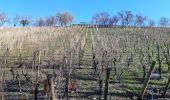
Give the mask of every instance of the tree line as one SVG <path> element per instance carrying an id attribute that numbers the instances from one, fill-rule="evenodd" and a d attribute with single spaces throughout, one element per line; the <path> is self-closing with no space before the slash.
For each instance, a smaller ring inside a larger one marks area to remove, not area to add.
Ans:
<path id="1" fill-rule="evenodd" d="M 148 26 L 152 27 L 156 25 L 156 23 L 154 19 L 151 19 L 146 16 L 139 14 L 133 14 L 132 11 L 128 10 L 122 10 L 116 14 L 112 16 L 107 12 L 103 12 L 97 13 L 93 15 L 91 20 L 91 24 L 98 25 L 108 25 L 115 26 L 119 25 L 124 26 L 140 26 L 138 27 L 144 26 Z M 55 25 L 64 26 L 71 25 L 74 19 L 73 15 L 72 15 L 68 12 L 59 12 L 56 14 L 51 16 L 45 17 L 47 18 L 40 17 L 34 20 L 33 20 L 31 16 L 25 15 L 16 15 L 11 21 L 8 17 L 7 13 L 3 12 L 0 12 L 0 26 L 2 26 L 6 23 L 12 23 L 14 27 L 17 26 L 27 26 L 31 24 L 29 23 L 34 23 L 31 25 L 38 26 L 57 26 Z M 169 23 L 170 19 L 166 17 L 161 17 L 158 22 L 158 26 L 159 25 L 164 27 L 169 25 Z"/>
<path id="2" fill-rule="evenodd" d="M 149 26 L 151 27 L 156 25 L 156 24 L 155 20 L 151 19 L 146 16 L 144 16 L 140 14 L 133 14 L 132 11 L 128 10 L 121 10 L 121 11 L 116 14 L 117 15 L 109 16 L 111 15 L 107 12 L 103 12 L 97 13 L 94 15 L 93 15 L 92 19 L 92 23 L 96 25 L 111 25 L 115 26 L 119 25 L 124 26 Z M 164 27 L 169 25 L 169 20 L 170 22 L 169 18 L 165 17 L 161 17 L 158 22 L 158 26 L 159 25 Z"/>
<path id="3" fill-rule="evenodd" d="M 52 15 L 45 18 L 41 17 L 37 18 L 38 19 L 33 20 L 31 16 L 25 15 L 17 15 L 11 20 L 8 18 L 7 13 L 1 12 L 0 13 L 0 26 L 2 26 L 6 23 L 10 23 L 11 25 L 11 22 L 14 27 L 19 26 L 24 26 L 24 27 L 28 26 L 32 23 L 33 26 L 55 26 L 57 25 L 62 26 L 66 26 L 72 23 L 72 22 L 74 18 L 69 12 L 59 12 L 55 15 Z"/>

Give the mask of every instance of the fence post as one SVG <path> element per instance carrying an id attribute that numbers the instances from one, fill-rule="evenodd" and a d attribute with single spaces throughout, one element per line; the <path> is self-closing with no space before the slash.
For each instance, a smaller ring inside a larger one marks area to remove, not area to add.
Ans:
<path id="1" fill-rule="evenodd" d="M 140 94 L 138 97 L 138 100 L 143 100 L 143 97 L 147 86 L 149 82 L 151 73 L 154 67 L 156 62 L 154 60 L 151 65 L 148 73 L 145 81 Z"/>

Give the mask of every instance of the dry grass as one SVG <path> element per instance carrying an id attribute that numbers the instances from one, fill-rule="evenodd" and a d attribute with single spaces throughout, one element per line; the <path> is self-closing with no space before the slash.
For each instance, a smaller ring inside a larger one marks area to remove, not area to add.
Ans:
<path id="1" fill-rule="evenodd" d="M 50 53 L 50 51 L 54 51 L 59 53 L 59 52 L 63 51 L 64 47 L 64 44 L 67 44 L 67 42 L 70 42 L 70 49 L 71 48 L 73 48 L 73 44 L 72 46 L 73 42 L 78 42 L 79 38 L 78 37 L 80 36 L 75 36 L 78 34 L 74 33 L 81 27 L 69 27 L 65 28 L 59 27 L 33 27 L 19 28 L 5 27 L 0 29 L 0 55 L 4 55 L 5 51 L 6 53 L 7 48 L 9 48 L 10 54 L 12 56 L 17 56 L 19 53 L 25 56 L 32 55 L 34 50 L 41 50 L 41 51 Z M 68 41 L 69 38 L 70 41 Z"/>

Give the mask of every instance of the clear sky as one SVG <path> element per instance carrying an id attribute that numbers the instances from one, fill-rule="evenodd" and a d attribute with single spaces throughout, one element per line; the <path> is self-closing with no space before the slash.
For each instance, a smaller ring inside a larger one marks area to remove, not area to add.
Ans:
<path id="1" fill-rule="evenodd" d="M 170 0 L 0 0 L 0 12 L 6 12 L 10 18 L 13 18 L 16 14 L 25 15 L 30 15 L 34 18 L 41 17 L 46 17 L 49 15 L 53 15 L 60 11 L 67 11 L 71 13 L 75 18 L 74 22 L 76 23 L 83 22 L 90 22 L 91 18 L 94 14 L 98 12 L 107 11 L 110 15 L 114 15 L 115 14 L 121 10 L 130 10 L 134 13 L 136 14 L 140 14 L 145 15 L 156 20 L 158 20 L 161 16 L 165 16 L 169 18 L 170 18 Z"/>

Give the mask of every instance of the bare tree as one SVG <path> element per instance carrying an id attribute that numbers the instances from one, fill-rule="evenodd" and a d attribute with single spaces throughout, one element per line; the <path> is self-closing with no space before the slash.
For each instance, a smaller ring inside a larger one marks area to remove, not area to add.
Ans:
<path id="1" fill-rule="evenodd" d="M 119 17 L 115 15 L 111 18 L 110 17 L 110 21 L 109 24 L 112 25 L 116 26 L 119 20 Z"/>
<path id="2" fill-rule="evenodd" d="M 135 25 L 138 26 L 143 26 L 146 19 L 146 17 L 139 14 L 140 15 L 136 15 L 135 18 Z"/>
<path id="3" fill-rule="evenodd" d="M 2 12 L 0 12 L 0 26 L 4 26 L 2 25 L 6 22 L 8 22 L 8 18 L 6 13 Z"/>
<path id="4" fill-rule="evenodd" d="M 37 19 L 35 23 L 36 26 L 45 26 L 46 22 L 45 24 L 45 19 L 44 19 L 40 17 L 40 18 Z"/>
<path id="5" fill-rule="evenodd" d="M 59 25 L 64 26 L 68 25 L 66 24 L 71 24 L 74 18 L 70 13 L 66 12 L 60 13 L 62 12 L 59 12 L 55 15 L 57 16 L 57 20 L 59 24 Z"/>
<path id="6" fill-rule="evenodd" d="M 95 14 L 92 18 L 91 23 L 92 21 L 92 23 L 97 25 L 98 23 L 98 19 L 99 15 L 97 14 Z"/>
<path id="7" fill-rule="evenodd" d="M 49 16 L 49 18 L 48 16 L 45 22 L 47 27 L 48 26 L 55 26 L 57 21 L 55 16 Z"/>
<path id="8" fill-rule="evenodd" d="M 14 27 L 18 24 L 20 20 L 20 16 L 18 15 L 16 15 L 13 20 L 13 23 Z"/>
<path id="9" fill-rule="evenodd" d="M 127 26 L 133 22 L 133 18 L 134 16 L 131 11 L 125 10 L 126 11 L 122 11 L 118 12 L 119 17 L 123 26 Z"/>
<path id="10" fill-rule="evenodd" d="M 92 18 L 92 22 L 98 25 L 108 25 L 109 23 L 109 14 L 106 12 L 103 12 L 95 14 Z"/>
<path id="11" fill-rule="evenodd" d="M 107 25 L 109 20 L 109 14 L 107 12 L 103 12 L 99 14 L 99 23 L 102 25 Z"/>
<path id="12" fill-rule="evenodd" d="M 155 21 L 153 19 L 149 19 L 148 22 L 149 27 L 153 27 L 155 25 Z"/>
<path id="13" fill-rule="evenodd" d="M 169 19 L 165 17 L 161 17 L 159 21 L 159 23 L 162 27 L 163 25 L 164 27 L 169 25 Z"/>
<path id="14" fill-rule="evenodd" d="M 31 16 L 28 16 L 24 15 L 20 17 L 21 19 L 20 20 L 20 24 L 25 27 L 29 25 L 31 22 Z"/>

